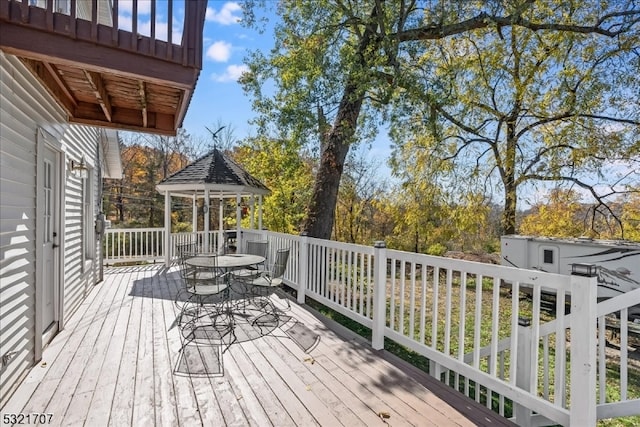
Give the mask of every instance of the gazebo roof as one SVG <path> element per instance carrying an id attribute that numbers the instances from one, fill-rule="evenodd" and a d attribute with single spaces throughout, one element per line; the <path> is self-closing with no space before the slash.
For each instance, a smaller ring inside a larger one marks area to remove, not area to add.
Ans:
<path id="1" fill-rule="evenodd" d="M 256 178 L 252 176 L 238 164 L 215 147 L 212 151 L 170 176 L 161 181 L 155 188 L 162 193 L 167 191 L 176 196 L 191 197 L 195 194 L 199 197 L 203 197 L 205 189 L 208 189 L 211 196 L 231 197 L 236 195 L 269 194 L 270 190 Z"/>

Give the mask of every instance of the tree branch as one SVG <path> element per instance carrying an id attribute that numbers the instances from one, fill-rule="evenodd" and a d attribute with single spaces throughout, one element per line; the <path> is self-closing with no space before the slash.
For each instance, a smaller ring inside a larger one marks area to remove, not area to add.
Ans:
<path id="1" fill-rule="evenodd" d="M 499 27 L 516 26 L 527 28 L 533 31 L 548 30 L 561 31 L 586 34 L 594 33 L 609 37 L 614 37 L 625 32 L 627 28 L 640 20 L 640 10 L 633 9 L 631 10 L 606 14 L 598 19 L 594 25 L 587 26 L 556 23 L 537 23 L 524 19 L 521 14 L 505 16 L 492 16 L 483 12 L 472 18 L 454 24 L 444 25 L 433 25 L 405 30 L 392 35 L 402 42 L 407 41 L 432 40 L 459 34 L 473 30 L 485 28 L 495 25 Z M 617 30 L 611 30 L 602 27 L 606 22 L 618 18 L 636 18 Z"/>

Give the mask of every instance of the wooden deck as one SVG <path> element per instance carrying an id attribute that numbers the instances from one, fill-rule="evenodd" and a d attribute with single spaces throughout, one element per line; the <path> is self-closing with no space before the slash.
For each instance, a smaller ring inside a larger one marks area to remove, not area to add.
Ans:
<path id="1" fill-rule="evenodd" d="M 1 412 L 6 413 L 50 413 L 52 425 L 213 426 L 383 426 L 513 425 L 502 418 L 384 351 L 374 351 L 366 342 L 328 320 L 293 302 L 287 317 L 274 329 L 256 331 L 246 325 L 237 334 L 237 340 L 222 354 L 223 347 L 202 341 L 186 342 L 175 322 L 178 312 L 173 300 L 180 284 L 178 270 L 159 267 L 126 267 L 109 269 L 103 283 L 93 289 L 84 303 L 45 351 L 42 361 L 35 367 Z"/>

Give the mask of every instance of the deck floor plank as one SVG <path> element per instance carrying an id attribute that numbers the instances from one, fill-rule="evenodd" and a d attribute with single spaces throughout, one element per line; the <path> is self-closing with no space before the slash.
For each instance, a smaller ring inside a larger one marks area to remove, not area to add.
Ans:
<path id="1" fill-rule="evenodd" d="M 298 401 L 315 421 L 325 423 L 333 426 L 346 425 L 333 414 L 333 408 L 326 406 L 303 380 L 298 376 L 289 363 L 284 360 L 283 355 L 288 353 L 287 349 L 280 345 L 279 341 L 273 337 L 265 337 L 265 339 L 257 340 L 253 342 L 279 376 L 288 389 L 294 394 L 295 398 L 290 398 Z"/>
<path id="2" fill-rule="evenodd" d="M 155 392 L 154 397 L 155 419 L 155 425 L 179 425 L 172 371 L 172 365 L 170 355 L 171 351 L 169 340 L 170 329 L 175 319 L 175 314 L 171 295 L 168 290 L 166 280 L 162 274 L 155 274 L 153 278 L 153 298 L 159 300 L 160 304 L 153 304 L 153 338 L 154 360 L 154 376 Z"/>
<path id="3" fill-rule="evenodd" d="M 260 426 L 269 424 L 263 424 L 263 414 L 269 418 L 269 422 L 274 426 L 278 426 L 288 427 L 296 425 L 280 401 L 269 386 L 263 372 L 259 371 L 260 364 L 256 364 L 256 359 L 252 360 L 252 349 L 247 350 L 245 344 L 237 346 L 232 346 L 229 351 L 233 357 L 232 363 L 227 365 L 225 361 L 225 370 L 228 366 L 230 378 L 232 382 L 237 384 L 237 388 L 243 391 L 242 400 L 248 400 L 245 403 L 248 409 L 257 409 L 261 412 L 255 413 L 251 413 Z M 252 393 L 246 394 L 248 388 Z"/>
<path id="4" fill-rule="evenodd" d="M 327 381 L 329 378 L 325 370 L 321 365 L 317 364 L 311 353 L 305 353 L 288 337 L 283 335 L 267 338 L 272 341 L 276 340 L 289 351 L 281 353 L 282 360 L 286 365 L 290 366 L 295 376 L 299 378 L 305 384 L 307 389 L 319 399 L 343 425 L 351 427 L 372 425 L 372 421 L 380 421 L 371 413 L 372 417 L 365 422 L 354 412 L 353 408 L 358 406 L 359 401 L 354 394 L 344 393 L 344 387 L 339 387 L 332 381 Z M 366 415 L 370 414 L 369 410 Z"/>
<path id="5" fill-rule="evenodd" d="M 242 346 L 255 369 L 264 380 L 266 386 L 267 394 L 262 400 L 271 399 L 278 401 L 283 409 L 293 421 L 295 425 L 299 425 L 310 426 L 319 425 L 315 419 L 298 399 L 295 393 L 289 388 L 276 369 L 271 365 L 263 352 L 257 347 L 253 341 L 242 343 Z"/>
<path id="6" fill-rule="evenodd" d="M 86 420 L 86 425 L 99 427 L 108 425 L 115 393 L 121 356 L 123 351 L 130 312 L 126 301 L 129 290 L 130 276 L 123 274 L 122 276 L 114 275 L 106 276 L 110 280 L 104 284 L 118 289 L 113 302 L 115 310 L 111 313 L 115 318 L 112 330 L 107 342 L 108 346 L 104 362 L 99 373 L 95 389 Z M 121 280 L 111 280 L 117 278 Z"/>
<path id="7" fill-rule="evenodd" d="M 101 377 L 95 373 L 102 373 L 102 367 L 107 359 L 107 354 L 120 308 L 118 298 L 119 283 L 112 283 L 99 291 L 103 296 L 103 302 L 98 309 L 97 318 L 103 318 L 102 322 L 93 322 L 88 330 L 82 345 L 91 348 L 87 363 L 83 365 L 83 372 L 63 420 L 64 425 L 71 425 L 82 424 L 88 416 L 97 385 Z"/>
<path id="8" fill-rule="evenodd" d="M 272 330 L 266 326 L 262 334 L 247 334 L 255 330 L 246 322 L 237 339 L 219 358 L 220 342 L 188 341 L 177 324 L 179 309 L 173 301 L 182 284 L 177 268 L 154 267 L 110 268 L 104 282 L 95 287 L 62 331 L 44 351 L 44 367 L 36 366 L 5 407 L 17 412 L 54 412 L 55 425 L 128 426 L 147 425 L 170 426 L 335 426 L 427 426 L 510 425 L 508 421 L 489 412 L 450 388 L 384 351 L 374 351 L 365 341 L 305 307 L 292 303 L 286 314 L 292 319 Z M 295 339 L 294 326 L 320 339 L 303 343 Z M 278 297 L 275 303 L 281 308 L 283 301 Z"/>
<path id="9" fill-rule="evenodd" d="M 144 298 L 135 296 L 135 291 L 139 278 L 143 273 L 133 272 L 130 277 L 130 285 L 132 289 L 123 302 L 125 307 L 129 309 L 129 314 L 123 348 L 120 357 L 120 361 L 114 397 L 112 404 L 112 408 L 109 420 L 109 425 L 115 427 L 132 425 L 133 421 L 133 413 L 136 373 L 136 367 L 138 355 L 141 317 Z"/>
<path id="10" fill-rule="evenodd" d="M 156 388 L 154 371 L 156 370 L 154 355 L 153 334 L 154 325 L 153 310 L 154 301 L 153 297 L 152 278 L 145 274 L 139 276 L 135 285 L 141 288 L 142 304 L 141 308 L 137 359 L 135 365 L 135 390 L 133 400 L 135 402 L 132 413 L 132 420 L 138 425 L 153 425 L 156 419 L 155 412 L 154 398 Z M 160 347 L 157 351 L 161 351 Z"/>

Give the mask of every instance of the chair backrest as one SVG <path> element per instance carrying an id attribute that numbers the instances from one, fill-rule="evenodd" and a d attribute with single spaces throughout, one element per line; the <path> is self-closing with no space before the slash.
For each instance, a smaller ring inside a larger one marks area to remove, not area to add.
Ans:
<path id="1" fill-rule="evenodd" d="M 276 252 L 275 262 L 273 264 L 271 272 L 271 279 L 278 278 L 283 276 L 285 272 L 290 250 L 288 249 L 281 249 Z"/>
<path id="2" fill-rule="evenodd" d="M 247 241 L 246 246 L 246 253 L 248 254 L 257 255 L 261 256 L 265 258 L 267 257 L 268 247 L 268 241 Z"/>
<path id="3" fill-rule="evenodd" d="M 181 259 L 185 259 L 185 256 L 190 255 L 197 252 L 197 244 L 195 243 L 181 243 L 183 244 L 178 244 L 176 247 L 176 252 L 177 256 Z"/>

